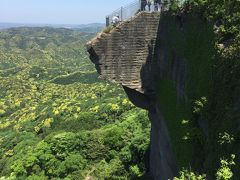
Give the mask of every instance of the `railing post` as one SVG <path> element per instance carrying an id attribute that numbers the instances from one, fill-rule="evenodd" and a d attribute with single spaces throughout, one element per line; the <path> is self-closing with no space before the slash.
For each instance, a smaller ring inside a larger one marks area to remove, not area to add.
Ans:
<path id="1" fill-rule="evenodd" d="M 109 16 L 106 16 L 106 27 L 110 26 L 109 25 Z"/>
<path id="2" fill-rule="evenodd" d="M 121 16 L 121 21 L 123 21 L 123 7 L 121 7 L 121 13 L 120 11 L 121 15 L 120 18 Z"/>

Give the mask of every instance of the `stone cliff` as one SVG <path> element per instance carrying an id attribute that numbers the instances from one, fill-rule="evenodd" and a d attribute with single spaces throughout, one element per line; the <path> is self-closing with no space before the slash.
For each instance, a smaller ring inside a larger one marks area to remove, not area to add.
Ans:
<path id="1" fill-rule="evenodd" d="M 117 27 L 113 29 L 110 33 L 103 33 L 99 34 L 96 38 L 89 42 L 87 46 L 91 56 L 91 60 L 95 63 L 99 72 L 103 78 L 130 88 L 135 89 L 140 92 L 144 92 L 144 87 L 142 86 L 141 73 L 142 66 L 146 63 L 146 60 L 151 53 L 153 54 L 152 50 L 155 45 L 159 21 L 159 13 L 154 13 L 150 14 L 140 13 L 138 16 L 129 21 L 122 23 Z"/>
<path id="2" fill-rule="evenodd" d="M 145 12 L 141 12 L 129 21 L 123 22 L 109 32 L 105 33 L 101 33 L 87 44 L 87 48 L 91 59 L 102 78 L 122 85 L 130 100 L 138 107 L 148 110 L 151 123 L 150 173 L 153 179 L 160 180 L 171 179 L 178 174 L 178 170 L 184 168 L 193 168 L 205 172 L 212 168 L 216 168 L 216 162 L 211 162 L 212 157 L 209 159 L 208 150 L 215 152 L 214 148 L 209 148 L 208 143 L 215 134 L 220 133 L 212 130 L 213 123 L 209 119 L 205 105 L 208 99 L 213 100 L 214 78 L 216 59 L 215 40 L 215 36 L 212 23 L 195 14 L 183 14 L 180 16 L 174 16 L 167 12 L 160 14 L 156 12 L 151 13 Z"/>
<path id="3" fill-rule="evenodd" d="M 152 123 L 151 137 L 150 168 L 151 175 L 156 179 L 164 179 L 173 178 L 177 173 L 177 167 L 174 155 L 172 151 L 169 134 L 163 117 L 158 108 L 154 99 L 155 97 L 155 92 L 153 84 L 153 73 L 151 69 L 155 46 L 157 38 L 160 19 L 160 13 L 141 13 L 131 20 L 120 24 L 109 33 L 101 33 L 94 39 L 87 44 L 88 51 L 90 54 L 90 58 L 95 65 L 102 78 L 121 84 L 132 102 L 137 106 L 149 110 L 149 117 Z"/>

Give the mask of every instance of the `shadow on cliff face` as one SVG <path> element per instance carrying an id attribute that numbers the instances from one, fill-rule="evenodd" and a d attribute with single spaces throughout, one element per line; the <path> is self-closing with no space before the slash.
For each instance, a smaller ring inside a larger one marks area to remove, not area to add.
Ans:
<path id="1" fill-rule="evenodd" d="M 214 113 L 208 111 L 208 104 L 201 110 L 201 114 L 197 116 L 193 111 L 194 106 L 201 98 L 205 98 L 210 101 L 214 97 L 216 92 L 221 90 L 211 91 L 214 85 L 213 72 L 216 61 L 215 36 L 213 30 L 213 26 L 211 22 L 207 22 L 200 16 L 196 14 L 185 14 L 174 16 L 166 13 L 161 15 L 155 45 L 153 42 L 149 43 L 148 48 L 149 53 L 145 64 L 142 66 L 141 73 L 142 86 L 146 95 L 150 94 L 152 102 L 156 102 L 156 113 L 149 111 L 150 119 L 152 123 L 151 142 L 151 157 L 156 157 L 149 161 L 156 164 L 150 165 L 154 177 L 161 177 L 154 168 L 158 166 L 162 169 L 162 166 L 157 164 L 156 159 L 163 162 L 173 174 L 175 176 L 177 172 L 176 164 L 178 163 L 179 167 L 184 167 L 188 168 L 190 163 L 192 171 L 197 170 L 200 173 L 212 174 L 216 172 L 207 172 L 211 169 L 217 169 L 217 163 L 221 157 L 215 152 L 219 152 L 216 145 L 212 144 L 206 144 L 208 139 L 212 138 L 208 134 L 214 134 L 221 124 L 215 121 L 208 122 L 216 117 L 208 118 L 209 114 Z M 186 141 L 181 140 L 186 131 L 191 133 L 190 140 Z M 188 127 L 182 125 L 183 120 L 187 120 L 190 122 Z M 172 151 L 171 144 L 173 145 L 175 155 Z M 198 136 L 194 135 L 195 131 L 200 134 Z M 169 135 L 167 131 L 171 132 L 171 141 Z M 168 127 L 164 127 L 165 122 L 167 122 Z M 210 157 L 208 149 L 212 151 Z M 174 155 L 178 158 L 176 163 Z M 218 102 L 217 98 L 214 107 Z M 159 137 L 166 137 L 164 140 Z M 218 88 L 223 86 L 218 84 Z M 158 154 L 164 154 L 164 157 Z M 218 81 L 221 82 L 221 77 Z M 212 128 L 209 127 L 212 123 Z M 225 93 L 229 91 L 225 90 Z"/>
<path id="2" fill-rule="evenodd" d="M 98 73 L 101 75 L 101 70 L 100 65 L 101 65 L 99 56 L 97 54 L 93 48 L 94 47 L 90 47 L 88 50 L 88 53 L 91 55 L 89 57 L 93 64 L 94 62 L 95 66 L 95 67 Z"/>
<path id="3" fill-rule="evenodd" d="M 126 93 L 128 97 L 134 105 L 138 107 L 149 111 L 149 110 L 153 109 L 151 107 L 151 100 L 148 96 L 137 91 L 133 89 L 129 88 L 125 86 L 123 86 L 124 90 Z"/>
<path id="4" fill-rule="evenodd" d="M 171 57 L 166 57 L 166 48 L 162 43 L 162 39 L 168 35 L 165 29 L 164 19 L 164 15 L 161 15 L 157 32 L 157 36 L 155 40 L 151 40 L 148 46 L 148 55 L 145 63 L 142 67 L 140 77 L 141 75 L 142 88 L 144 92 L 144 95 L 148 97 L 149 101 L 149 118 L 151 122 L 151 133 L 150 162 L 150 166 L 149 170 L 151 175 L 153 179 L 158 179 L 163 180 L 168 179 L 172 179 L 178 175 L 178 168 L 174 152 L 173 154 L 172 144 L 168 128 L 166 124 L 165 119 L 157 98 L 157 85 L 160 79 L 170 79 L 176 87 L 178 93 L 178 97 L 184 98 L 186 71 L 186 64 L 183 58 L 180 57 L 176 54 L 174 49 L 171 50 Z M 183 28 L 182 20 L 179 29 Z M 170 63 L 168 63 L 169 58 L 170 58 Z"/>
<path id="5" fill-rule="evenodd" d="M 187 75 L 187 65 L 186 61 L 184 57 L 179 55 L 173 47 L 168 48 L 163 42 L 168 35 L 168 30 L 164 28 L 167 26 L 164 17 L 168 15 L 162 13 L 159 23 L 156 40 L 152 40 L 148 46 L 148 56 L 146 60 L 146 63 L 142 66 L 141 71 L 142 88 L 143 88 L 145 94 L 152 98 L 152 100 L 156 100 L 156 86 L 160 79 L 170 79 L 174 84 L 177 90 L 178 98 L 186 99 L 185 92 L 185 83 Z M 179 32 L 184 28 L 184 22 L 183 17 L 180 18 L 177 16 L 174 23 L 179 24 Z"/>
<path id="6" fill-rule="evenodd" d="M 151 40 L 150 44 L 148 46 L 148 56 L 146 60 L 146 62 L 142 67 L 140 73 L 141 80 L 142 84 L 142 88 L 144 92 L 144 94 L 148 96 L 153 101 L 155 98 L 156 94 L 155 94 L 154 77 L 154 66 L 153 62 L 154 53 L 153 55 L 154 49 L 154 40 Z"/>

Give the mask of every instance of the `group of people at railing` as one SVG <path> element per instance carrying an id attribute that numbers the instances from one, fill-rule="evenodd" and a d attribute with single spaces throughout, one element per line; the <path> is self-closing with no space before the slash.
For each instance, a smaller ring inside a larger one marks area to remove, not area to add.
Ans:
<path id="1" fill-rule="evenodd" d="M 139 0 L 139 6 L 138 6 L 139 8 L 137 12 L 136 13 L 140 11 L 147 11 L 151 12 L 156 11 L 161 11 L 163 7 L 163 3 L 161 2 L 164 0 Z M 121 18 L 117 12 L 114 16 L 113 15 L 111 20 L 109 16 L 106 17 L 106 26 L 109 26 L 111 24 L 114 26 L 116 26 L 119 22 L 123 20 L 121 15 Z M 120 12 L 122 13 L 122 7 Z"/>
<path id="2" fill-rule="evenodd" d="M 163 7 L 162 5 L 162 1 L 160 0 L 139 0 L 141 1 L 140 5 L 141 3 L 141 11 L 145 11 L 147 10 L 146 7 L 147 7 L 149 12 L 156 11 L 161 11 L 162 7 Z"/>

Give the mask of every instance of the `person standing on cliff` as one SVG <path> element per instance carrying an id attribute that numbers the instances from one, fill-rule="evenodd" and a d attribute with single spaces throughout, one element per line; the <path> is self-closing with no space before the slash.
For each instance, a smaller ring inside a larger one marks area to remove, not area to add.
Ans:
<path id="1" fill-rule="evenodd" d="M 162 4 L 161 0 L 154 0 L 154 7 L 155 11 L 160 11 L 161 9 L 160 5 Z"/>
<path id="2" fill-rule="evenodd" d="M 119 15 L 115 15 L 114 17 L 113 15 L 112 22 L 113 26 L 116 26 L 120 21 Z"/>
<path id="3" fill-rule="evenodd" d="M 153 3 L 153 0 L 147 0 L 147 3 L 149 12 L 151 12 L 151 7 Z"/>
<path id="4" fill-rule="evenodd" d="M 147 4 L 147 0 L 141 0 L 141 11 L 145 11 L 146 9 L 145 8 Z"/>

